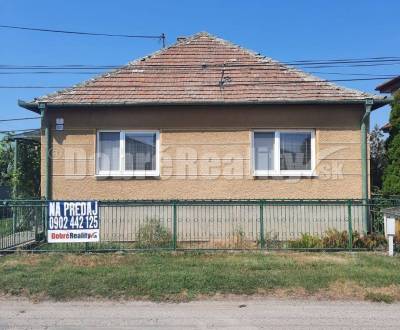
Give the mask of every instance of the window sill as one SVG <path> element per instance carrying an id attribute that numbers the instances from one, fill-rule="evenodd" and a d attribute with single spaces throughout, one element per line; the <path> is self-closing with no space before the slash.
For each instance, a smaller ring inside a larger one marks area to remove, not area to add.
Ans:
<path id="1" fill-rule="evenodd" d="M 253 173 L 253 177 L 258 178 L 284 178 L 316 178 L 319 176 L 315 173 L 301 172 L 297 173 L 291 172 L 293 173 Z"/>
<path id="2" fill-rule="evenodd" d="M 122 180 L 126 180 L 133 179 L 131 180 L 139 179 L 143 180 L 148 179 L 159 179 L 161 175 L 157 174 L 96 174 L 95 177 L 100 180 L 113 179 L 118 180 L 118 179 Z"/>

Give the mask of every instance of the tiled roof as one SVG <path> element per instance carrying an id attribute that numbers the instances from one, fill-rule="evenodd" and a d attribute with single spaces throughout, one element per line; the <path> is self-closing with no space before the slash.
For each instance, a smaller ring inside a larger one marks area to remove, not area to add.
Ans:
<path id="1" fill-rule="evenodd" d="M 390 122 L 387 123 L 383 126 L 380 128 L 383 132 L 388 133 L 389 133 L 392 128 L 392 126 Z"/>
<path id="2" fill-rule="evenodd" d="M 321 101 L 360 101 L 373 96 L 362 92 L 338 86 L 254 53 L 231 43 L 205 33 L 199 33 L 144 58 L 132 62 L 125 66 L 70 88 L 34 100 L 32 103 L 45 102 L 50 105 L 109 104 L 143 104 L 232 103 L 294 102 Z"/>
<path id="3" fill-rule="evenodd" d="M 396 77 L 391 79 L 377 86 L 375 90 L 377 90 L 381 92 L 382 93 L 392 93 L 399 89 L 400 89 L 400 76 L 398 76 Z"/>

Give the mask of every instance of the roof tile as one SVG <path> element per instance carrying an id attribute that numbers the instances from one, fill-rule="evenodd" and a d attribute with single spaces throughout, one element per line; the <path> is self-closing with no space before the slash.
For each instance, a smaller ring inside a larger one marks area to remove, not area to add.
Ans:
<path id="1" fill-rule="evenodd" d="M 205 33 L 200 33 L 146 57 L 132 62 L 127 65 L 76 86 L 36 99 L 34 103 L 43 102 L 50 104 L 76 104 L 133 103 L 182 103 L 199 101 L 204 102 L 239 102 L 288 101 L 311 101 L 320 100 L 331 101 L 362 100 L 372 95 L 358 91 L 338 86 L 254 53 L 228 42 Z"/>

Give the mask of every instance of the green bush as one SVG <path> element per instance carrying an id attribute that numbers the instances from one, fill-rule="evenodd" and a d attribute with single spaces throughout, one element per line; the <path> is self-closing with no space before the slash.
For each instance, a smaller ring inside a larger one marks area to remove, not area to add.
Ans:
<path id="1" fill-rule="evenodd" d="M 301 238 L 294 240 L 289 241 L 289 247 L 292 248 L 318 248 L 322 248 L 323 246 L 322 241 L 319 237 L 315 236 L 306 233 L 301 235 Z"/>
<path id="2" fill-rule="evenodd" d="M 348 231 L 339 231 L 336 229 L 328 229 L 321 238 L 317 236 L 303 233 L 300 239 L 289 241 L 289 247 L 292 248 L 304 249 L 311 248 L 342 249 L 348 248 Z M 352 235 L 352 247 L 357 248 L 371 250 L 382 249 L 386 248 L 387 244 L 386 238 L 381 234 L 372 233 L 362 236 L 356 230 Z"/>
<path id="3" fill-rule="evenodd" d="M 171 247 L 172 241 L 172 235 L 170 231 L 159 221 L 161 220 L 153 219 L 149 219 L 146 224 L 142 225 L 139 229 L 137 236 L 137 240 L 136 247 L 141 249 L 158 248 L 166 248 Z"/>

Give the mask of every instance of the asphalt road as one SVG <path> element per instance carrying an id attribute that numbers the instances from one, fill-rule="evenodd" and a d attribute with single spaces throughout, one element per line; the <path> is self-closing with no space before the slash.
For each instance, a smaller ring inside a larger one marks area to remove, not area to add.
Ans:
<path id="1" fill-rule="evenodd" d="M 228 300 L 200 301 L 179 304 L 167 303 L 133 302 L 72 302 L 62 303 L 49 301 L 38 303 L 33 303 L 26 300 L 0 298 L 0 329 L 179 329 L 379 329 L 400 329 L 400 304 L 392 304 L 360 302 L 344 302 L 260 299 L 243 299 L 235 298 Z"/>

